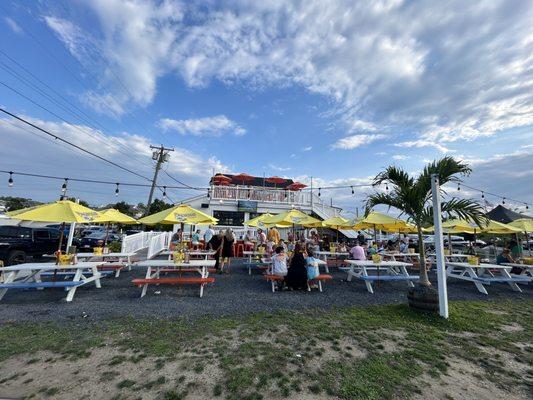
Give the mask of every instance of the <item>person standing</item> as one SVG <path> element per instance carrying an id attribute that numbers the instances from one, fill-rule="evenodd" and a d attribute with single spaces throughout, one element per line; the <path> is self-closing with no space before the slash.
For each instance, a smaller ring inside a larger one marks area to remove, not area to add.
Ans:
<path id="1" fill-rule="evenodd" d="M 223 262 L 222 260 L 221 272 L 223 269 L 227 260 L 227 273 L 229 273 L 231 262 L 231 258 L 234 257 L 234 250 L 235 236 L 232 230 L 229 227 L 226 231 L 223 239 L 222 254 Z"/>
<path id="2" fill-rule="evenodd" d="M 280 236 L 279 232 L 275 226 L 274 226 L 269 229 L 268 236 L 267 235 L 268 240 L 274 243 L 274 244 L 278 244 L 280 240 Z"/>
<path id="3" fill-rule="evenodd" d="M 220 258 L 222 254 L 222 249 L 224 240 L 224 236 L 223 231 L 221 231 L 217 234 L 212 236 L 210 240 L 207 244 L 207 249 L 210 249 L 215 252 L 214 257 L 216 261 L 215 264 L 215 268 L 219 273 L 220 271 Z"/>
<path id="4" fill-rule="evenodd" d="M 208 245 L 215 233 L 211 226 L 210 224 L 204 233 L 204 241 L 206 251 L 208 249 Z"/>

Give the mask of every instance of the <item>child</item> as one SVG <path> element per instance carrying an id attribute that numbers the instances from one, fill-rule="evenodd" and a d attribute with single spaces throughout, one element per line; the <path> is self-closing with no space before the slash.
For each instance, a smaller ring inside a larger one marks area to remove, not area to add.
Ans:
<path id="1" fill-rule="evenodd" d="M 313 279 L 317 277 L 319 274 L 318 259 L 314 258 L 314 254 L 312 250 L 310 249 L 309 248 L 307 252 L 308 254 L 306 261 L 307 277 L 308 281 Z M 316 288 L 316 285 L 312 286 Z"/>
<path id="2" fill-rule="evenodd" d="M 287 264 L 288 258 L 284 251 L 283 247 L 279 246 L 275 248 L 275 253 L 272 257 L 272 274 L 285 277 L 288 272 Z M 278 289 L 281 289 L 283 287 L 284 281 L 278 282 Z"/>

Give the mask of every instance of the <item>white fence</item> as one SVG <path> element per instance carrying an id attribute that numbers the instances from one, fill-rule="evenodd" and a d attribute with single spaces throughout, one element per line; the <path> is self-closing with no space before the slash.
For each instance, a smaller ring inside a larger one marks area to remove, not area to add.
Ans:
<path id="1" fill-rule="evenodd" d="M 155 236 L 160 234 L 160 232 L 155 232 L 149 231 L 151 232 L 140 232 L 136 234 L 124 236 L 122 244 L 121 252 L 126 253 L 133 253 L 148 247 L 149 242 L 151 238 Z"/>
<path id="2" fill-rule="evenodd" d="M 162 251 L 168 249 L 169 247 L 172 235 L 172 232 L 161 232 L 163 233 L 158 233 L 150 238 L 148 245 L 147 259 L 151 259 Z"/>

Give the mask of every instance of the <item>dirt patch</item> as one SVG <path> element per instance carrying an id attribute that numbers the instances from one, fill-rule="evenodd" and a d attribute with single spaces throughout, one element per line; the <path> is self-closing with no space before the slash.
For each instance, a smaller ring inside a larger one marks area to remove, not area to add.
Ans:
<path id="1" fill-rule="evenodd" d="M 422 389 L 422 393 L 418 394 L 413 397 L 414 400 L 487 400 L 501 399 L 514 400 L 531 399 L 525 389 L 514 386 L 506 390 L 487 379 L 481 379 L 483 372 L 481 368 L 471 363 L 464 360 L 448 360 L 450 365 L 447 374 L 437 378 L 426 376 L 421 380 L 417 386 Z"/>
<path id="2" fill-rule="evenodd" d="M 518 332 L 523 331 L 523 327 L 519 324 L 517 323 L 513 323 L 511 324 L 501 325 L 500 329 L 505 332 Z"/>

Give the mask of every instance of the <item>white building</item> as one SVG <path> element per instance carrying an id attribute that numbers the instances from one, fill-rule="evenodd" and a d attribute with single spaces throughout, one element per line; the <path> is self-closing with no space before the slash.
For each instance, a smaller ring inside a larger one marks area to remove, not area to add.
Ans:
<path id="1" fill-rule="evenodd" d="M 216 174 L 210 181 L 210 189 L 204 194 L 182 201 L 186 204 L 218 219 L 221 227 L 229 226 L 237 231 L 242 230 L 243 223 L 265 213 L 277 214 L 295 208 L 320 219 L 326 219 L 339 214 L 342 209 L 325 203 L 317 193 L 316 189 L 308 188 L 301 190 L 290 190 L 296 184 L 290 179 L 278 178 L 278 182 L 274 183 L 268 178 L 246 176 L 246 180 L 240 180 L 241 175 Z M 341 231 L 344 235 L 351 238 L 356 236 L 354 231 Z"/>

